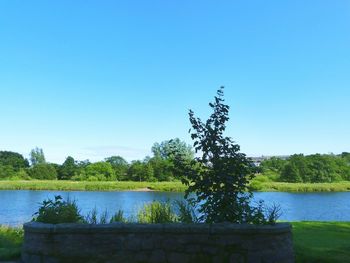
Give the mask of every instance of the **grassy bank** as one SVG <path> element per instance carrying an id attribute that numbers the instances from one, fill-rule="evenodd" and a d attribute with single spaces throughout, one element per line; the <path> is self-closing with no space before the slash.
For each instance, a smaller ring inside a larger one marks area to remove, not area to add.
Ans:
<path id="1" fill-rule="evenodd" d="M 337 182 L 333 183 L 294 183 L 272 182 L 273 181 L 266 182 L 262 182 L 254 180 L 251 185 L 255 191 L 269 192 L 273 191 L 286 192 L 339 192 L 350 191 L 350 181 Z"/>
<path id="2" fill-rule="evenodd" d="M 293 233 L 294 249 L 296 257 L 296 262 L 303 263 L 325 263 L 332 262 L 336 263 L 345 262 L 350 262 L 350 248 L 349 244 L 350 234 L 350 222 L 293 222 Z M 21 245 L 23 238 L 23 231 L 20 229 L 13 229 L 6 227 L 0 227 L 0 260 L 9 260 L 19 258 Z"/>
<path id="3" fill-rule="evenodd" d="M 77 181 L 37 180 L 32 180 L 30 181 L 0 181 L 0 190 L 49 190 L 72 191 L 112 191 L 135 190 L 142 189 L 146 190 L 165 191 L 182 192 L 187 188 L 180 182 L 130 182 L 132 181 L 124 182 L 99 182 Z"/>
<path id="4" fill-rule="evenodd" d="M 187 188 L 180 182 L 134 182 L 130 181 L 124 182 L 99 182 L 77 181 L 37 180 L 32 180 L 30 181 L 0 181 L 0 190 L 42 190 L 81 191 L 116 191 L 137 190 L 141 189 L 148 190 L 162 191 L 183 192 Z M 265 182 L 254 180 L 251 185 L 255 191 L 261 191 L 300 192 L 333 192 L 350 191 L 350 181 L 339 182 L 335 183 L 289 183 L 275 182 L 269 181 Z"/>

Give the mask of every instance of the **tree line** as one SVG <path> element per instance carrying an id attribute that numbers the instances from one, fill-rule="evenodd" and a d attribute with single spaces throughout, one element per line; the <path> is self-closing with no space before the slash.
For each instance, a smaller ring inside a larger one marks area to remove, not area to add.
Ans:
<path id="1" fill-rule="evenodd" d="M 180 180 L 182 176 L 176 166 L 176 160 L 180 158 L 188 160 L 194 160 L 194 153 L 191 146 L 177 138 L 159 143 L 155 143 L 152 148 L 152 156 L 148 156 L 142 160 L 136 160 L 128 163 L 122 156 L 111 156 L 102 161 L 92 163 L 88 160 L 82 161 L 78 161 L 69 155 L 62 164 L 50 163 L 46 161 L 44 153 L 42 149 L 36 148 L 31 151 L 28 159 L 24 158 L 21 154 L 8 151 L 0 151 L 0 179 L 5 180 L 28 180 L 32 179 L 49 180 L 106 181 L 167 181 Z M 310 183 L 323 182 L 333 182 L 345 180 L 350 180 L 350 153 L 345 152 L 339 155 L 327 154 L 316 154 L 310 155 L 296 154 L 291 156 L 285 160 L 275 157 L 262 161 L 261 165 L 255 171 L 266 176 L 273 181 Z"/>
<path id="2" fill-rule="evenodd" d="M 327 182 L 332 182 L 350 180 L 350 153 L 344 151 L 341 155 L 327 154 L 315 154 L 311 155 L 295 154 L 285 160 L 274 157 L 271 158 L 262 162 L 259 168 L 260 172 L 275 181 L 308 183 Z"/>
<path id="3" fill-rule="evenodd" d="M 62 164 L 50 163 L 46 161 L 44 153 L 42 149 L 38 148 L 33 149 L 30 153 L 29 160 L 25 158 L 19 153 L 7 151 L 0 151 L 0 179 L 5 180 L 28 180 L 32 179 L 47 180 L 55 180 L 100 181 L 165 181 L 180 180 L 180 175 L 175 171 L 174 160 L 179 157 L 191 160 L 195 157 L 191 146 L 177 138 L 157 143 L 152 146 L 152 157 L 148 156 L 143 160 L 136 160 L 129 163 L 122 156 L 111 156 L 102 161 L 92 163 L 88 160 L 82 161 L 78 161 L 69 155 Z"/>

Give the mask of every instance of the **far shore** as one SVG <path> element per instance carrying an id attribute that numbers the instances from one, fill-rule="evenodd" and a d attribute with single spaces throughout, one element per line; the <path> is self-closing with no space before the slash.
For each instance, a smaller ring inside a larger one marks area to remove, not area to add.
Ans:
<path id="1" fill-rule="evenodd" d="M 146 192 L 153 191 L 176 192 L 184 192 L 188 186 L 183 185 L 180 181 L 162 182 L 145 182 L 123 181 L 112 182 L 110 181 L 97 182 L 87 181 L 70 181 L 48 180 L 32 180 L 22 181 L 0 180 L 0 190 L 36 190 L 69 191 L 133 191 Z M 253 191 L 264 192 L 345 192 L 350 191 L 350 181 L 337 182 L 333 183 L 295 183 L 271 182 L 261 182 L 253 181 L 251 184 Z"/>

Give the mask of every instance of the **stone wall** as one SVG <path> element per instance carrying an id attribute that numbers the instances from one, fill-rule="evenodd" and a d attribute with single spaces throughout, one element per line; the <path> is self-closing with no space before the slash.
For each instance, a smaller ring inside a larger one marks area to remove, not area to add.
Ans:
<path id="1" fill-rule="evenodd" d="M 103 225 L 61 224 L 55 225 L 32 222 L 24 225 L 25 234 L 21 260 L 25 263 L 67 263 L 71 262 L 78 263 L 82 262 L 86 263 L 139 262 L 168 262 L 172 263 L 199 262 L 224 262 L 251 263 L 268 262 L 285 263 L 294 262 L 291 229 L 290 224 L 280 223 L 273 226 L 262 226 L 227 224 L 130 224 L 116 223 Z"/>

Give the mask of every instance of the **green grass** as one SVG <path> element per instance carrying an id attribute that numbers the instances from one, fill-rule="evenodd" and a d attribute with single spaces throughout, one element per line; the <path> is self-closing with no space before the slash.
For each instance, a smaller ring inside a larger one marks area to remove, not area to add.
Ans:
<path id="1" fill-rule="evenodd" d="M 111 182 L 71 181 L 45 180 L 11 181 L 0 181 L 0 190 L 42 190 L 81 191 L 122 191 L 143 189 L 147 188 L 151 190 L 157 191 L 180 192 L 184 192 L 186 188 L 180 181 L 170 182 L 135 182 L 131 181 Z M 350 191 L 350 181 L 331 183 L 288 183 L 268 181 L 269 180 L 254 179 L 251 184 L 254 190 L 264 192 L 272 191 L 289 192 L 333 192 Z"/>
<path id="2" fill-rule="evenodd" d="M 263 192 L 279 191 L 280 192 L 339 192 L 350 191 L 350 181 L 337 182 L 331 183 L 294 183 L 274 182 L 270 181 L 262 182 L 257 180 L 253 180 L 251 184 L 253 190 Z"/>
<path id="3" fill-rule="evenodd" d="M 331 262 L 337 263 L 350 262 L 350 222 L 293 222 L 293 233 L 294 249 L 296 256 L 296 262 L 303 263 L 326 263 Z"/>
<path id="4" fill-rule="evenodd" d="M 124 181 L 118 182 L 100 182 L 78 181 L 68 181 L 46 180 L 31 180 L 29 181 L 0 181 L 0 190 L 44 190 L 79 191 L 120 191 L 144 189 L 148 188 L 148 189 L 156 191 L 163 191 L 182 192 L 187 188 L 180 182 L 133 182 L 129 181 L 125 182 Z"/>
<path id="5" fill-rule="evenodd" d="M 297 263 L 326 263 L 331 262 L 337 263 L 350 262 L 350 222 L 293 222 L 293 235 L 294 249 Z M 8 260 L 20 258 L 20 249 L 23 238 L 23 229 L 0 226 L 0 260 Z"/>
<path id="6" fill-rule="evenodd" d="M 4 226 L 0 226 L 0 260 L 9 260 L 16 259 L 20 257 L 20 253 L 21 247 L 23 240 L 23 232 L 22 228 L 12 228 Z"/>

